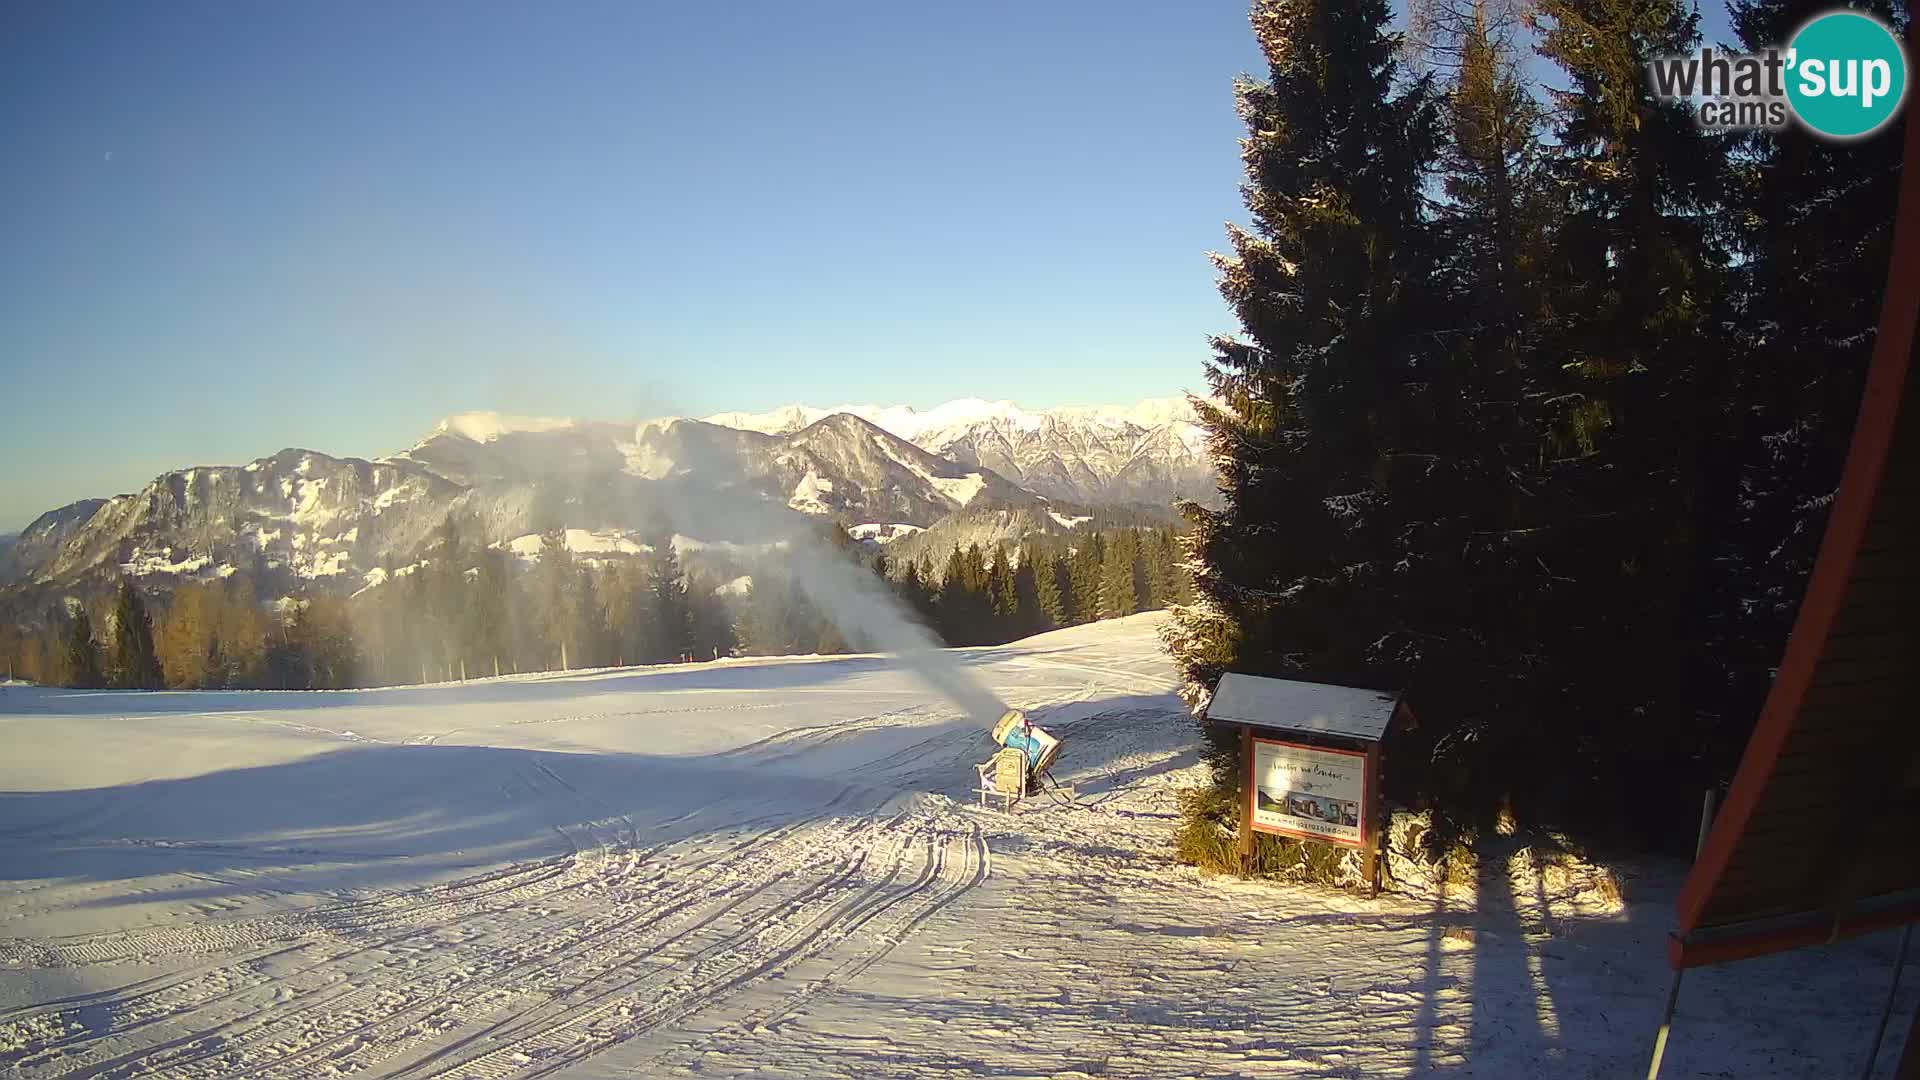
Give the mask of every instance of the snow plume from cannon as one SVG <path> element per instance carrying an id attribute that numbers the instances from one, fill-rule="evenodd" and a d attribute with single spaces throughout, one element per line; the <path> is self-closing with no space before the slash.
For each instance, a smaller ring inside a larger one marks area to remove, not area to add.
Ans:
<path id="1" fill-rule="evenodd" d="M 1008 709 L 1005 703 L 945 650 L 935 632 L 918 622 L 882 580 L 829 543 L 817 532 L 818 521 L 771 501 L 742 484 L 680 488 L 661 506 L 689 532 L 729 535 L 743 542 L 778 545 L 782 570 L 790 575 L 801 592 L 856 650 L 890 654 L 929 687 L 983 726 L 991 726 Z"/>
<path id="2" fill-rule="evenodd" d="M 802 592 L 830 620 L 856 650 L 890 653 L 908 670 L 976 721 L 990 727 L 1008 708 L 1002 700 L 945 651 L 932 631 L 908 617 L 899 599 L 873 573 L 851 562 L 810 535 L 792 539 L 792 558 L 788 566 Z"/>

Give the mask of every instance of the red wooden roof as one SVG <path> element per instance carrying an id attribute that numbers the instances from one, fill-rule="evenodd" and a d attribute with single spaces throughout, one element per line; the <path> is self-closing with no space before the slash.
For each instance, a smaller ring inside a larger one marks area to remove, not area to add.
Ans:
<path id="1" fill-rule="evenodd" d="M 1679 927 L 1669 950 L 1675 968 L 1738 959 L 1920 919 L 1920 363 L 1915 323 L 1920 320 L 1920 115 L 1909 110 L 1898 213 L 1883 309 L 1863 400 L 1835 503 L 1791 638 L 1725 802 L 1677 902 Z"/>

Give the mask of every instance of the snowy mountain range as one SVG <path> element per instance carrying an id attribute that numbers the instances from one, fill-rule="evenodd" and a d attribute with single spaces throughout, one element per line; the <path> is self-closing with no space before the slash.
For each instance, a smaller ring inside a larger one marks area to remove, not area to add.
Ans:
<path id="1" fill-rule="evenodd" d="M 388 551 L 406 551 L 419 544 L 466 493 L 460 486 L 409 463 L 334 458 L 317 452 L 289 449 L 243 466 L 196 467 L 162 474 L 139 491 L 107 500 L 84 500 L 45 514 L 30 525 L 7 553 L 4 570 L 14 582 L 53 583 L 82 582 L 118 571 L 140 577 L 218 577 L 265 564 L 296 578 L 326 578 L 375 563 Z"/>
<path id="2" fill-rule="evenodd" d="M 544 528 L 563 527 L 610 552 L 630 551 L 666 532 L 697 548 L 725 548 L 764 540 L 765 512 L 831 518 L 875 545 L 917 536 L 919 547 L 955 532 L 958 522 L 1002 521 L 1008 533 L 1069 529 L 1086 507 L 1121 505 L 1163 510 L 1174 497 L 1205 496 L 1213 485 L 1189 406 L 1175 399 L 1122 408 L 1025 411 L 1009 403 L 968 400 L 929 410 L 860 406 L 831 410 L 794 406 L 768 413 L 626 423 L 466 413 L 448 417 L 408 450 L 374 462 L 291 448 L 240 466 L 204 466 L 168 472 L 132 494 L 77 502 L 42 515 L 0 552 L 0 588 L 98 586 L 120 573 L 164 581 L 221 577 L 246 569 L 291 588 L 304 581 L 357 590 L 418 559 L 433 530 L 454 513 L 486 541 L 527 556 Z"/>
<path id="3" fill-rule="evenodd" d="M 1143 503 L 1162 507 L 1178 497 L 1206 501 L 1214 498 L 1214 476 L 1205 452 L 1204 435 L 1186 398 L 1164 398 L 1118 407 L 1070 407 L 1030 412 L 1008 401 L 956 400 L 922 412 L 906 406 L 843 405 L 829 410 L 795 404 L 761 414 L 723 413 L 708 417 L 706 421 L 739 429 L 781 434 L 799 430 L 830 414 L 854 414 L 933 453 L 970 465 L 982 466 L 1041 496 L 1086 505 Z"/>

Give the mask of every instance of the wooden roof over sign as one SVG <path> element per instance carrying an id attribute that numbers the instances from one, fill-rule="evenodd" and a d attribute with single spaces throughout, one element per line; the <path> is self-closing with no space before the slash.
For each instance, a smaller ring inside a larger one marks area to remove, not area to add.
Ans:
<path id="1" fill-rule="evenodd" d="M 1210 721 L 1317 733 L 1363 740 L 1381 740 L 1400 702 L 1397 695 L 1375 690 L 1264 677 L 1238 673 L 1222 674 L 1206 713 Z"/>
<path id="2" fill-rule="evenodd" d="M 1753 956 L 1920 920 L 1920 685 L 1920 356 L 1920 123 L 1909 122 L 1892 258 L 1872 364 L 1841 483 L 1791 638 L 1726 800 L 1677 903 L 1679 926 L 1669 956 L 1676 968 Z"/>

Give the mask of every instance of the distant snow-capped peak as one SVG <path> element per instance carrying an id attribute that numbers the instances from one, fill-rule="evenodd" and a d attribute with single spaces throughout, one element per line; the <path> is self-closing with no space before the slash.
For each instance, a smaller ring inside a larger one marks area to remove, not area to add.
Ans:
<path id="1" fill-rule="evenodd" d="M 684 455 L 710 453 L 713 437 L 678 429 L 709 425 L 759 437 L 790 438 L 836 416 L 854 418 L 927 453 L 967 467 L 987 469 L 1036 495 L 1082 505 L 1143 503 L 1162 506 L 1180 497 L 1207 501 L 1217 494 L 1203 429 L 1187 397 L 1165 397 L 1124 404 L 1027 409 L 1010 400 L 957 399 L 926 409 L 903 405 L 849 404 L 826 409 L 797 402 L 764 412 L 728 411 L 700 419 L 658 418 L 636 424 L 511 416 L 490 412 L 461 413 L 442 422 L 428 440 L 402 455 L 465 483 L 488 475 L 503 477 L 527 472 L 519 456 L 545 463 L 554 450 L 529 443 L 535 432 L 570 442 L 564 459 L 576 466 L 604 462 L 635 475 L 658 479 L 685 469 Z M 811 507 L 831 503 L 821 490 L 795 493 L 794 498 Z M 513 454 L 489 456 L 489 446 L 511 433 Z M 664 448 L 691 439 L 672 454 Z M 863 441 L 858 431 L 838 434 Z"/>
<path id="2" fill-rule="evenodd" d="M 986 468 L 1039 495 L 1080 504 L 1139 503 L 1162 505 L 1175 498 L 1211 499 L 1216 493 L 1211 464 L 1205 452 L 1205 433 L 1188 398 L 1147 399 L 1130 405 L 1083 406 L 1028 410 L 1008 400 L 957 399 L 923 411 L 907 406 L 845 405 L 829 410 L 795 403 L 763 413 L 730 412 L 707 417 L 709 423 L 783 437 L 837 413 L 851 414 L 926 451 L 971 466 Z"/>
<path id="3" fill-rule="evenodd" d="M 1130 405 L 1069 406 L 1033 411 L 1006 400 L 990 401 L 977 398 L 956 399 L 922 411 L 909 406 L 845 405 L 826 409 L 796 403 L 760 413 L 722 412 L 705 418 L 709 423 L 772 434 L 789 434 L 836 413 L 852 413 L 901 438 L 916 442 L 930 433 L 960 427 L 984 424 L 1011 430 L 1038 431 L 1049 419 L 1076 424 L 1117 428 L 1129 425 L 1152 429 L 1175 423 L 1191 423 L 1197 420 L 1191 405 L 1184 396 L 1144 400 Z"/>

